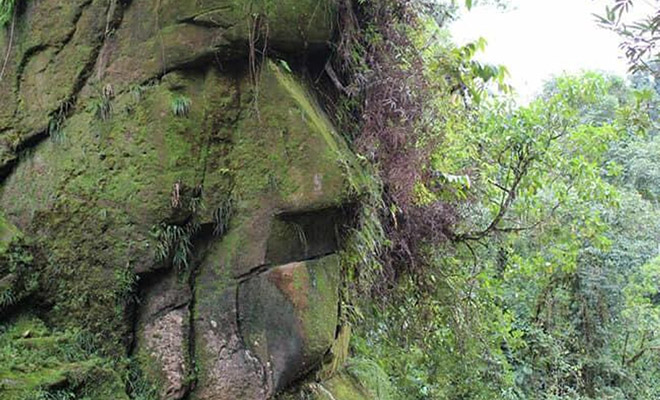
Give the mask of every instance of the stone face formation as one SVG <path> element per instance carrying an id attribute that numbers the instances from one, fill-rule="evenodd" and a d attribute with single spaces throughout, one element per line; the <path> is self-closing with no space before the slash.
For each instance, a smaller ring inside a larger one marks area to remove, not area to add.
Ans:
<path id="1" fill-rule="evenodd" d="M 86 358 L 65 360 L 23 371 L 0 368 L 0 398 L 28 398 L 31 391 L 67 387 L 96 399 L 137 399 L 134 379 L 152 383 L 160 399 L 267 399 L 283 395 L 312 380 L 330 358 L 340 331 L 341 239 L 353 197 L 346 176 L 352 155 L 319 104 L 319 92 L 306 77 L 326 62 L 335 30 L 335 12 L 332 0 L 19 0 L 14 18 L 0 32 L 3 65 L 0 83 L 0 291 L 1 322 L 20 333 L 10 340 L 45 353 L 58 350 L 47 343 L 67 343 L 71 330 L 87 331 L 95 348 Z M 338 376 L 313 393 L 319 399 L 366 399 Z M 108 367 L 108 360 L 128 360 L 121 366 Z"/>

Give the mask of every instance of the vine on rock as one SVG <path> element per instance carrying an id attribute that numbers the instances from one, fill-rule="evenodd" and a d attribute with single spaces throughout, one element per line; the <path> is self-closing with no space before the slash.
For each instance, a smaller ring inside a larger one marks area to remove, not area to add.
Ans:
<path id="1" fill-rule="evenodd" d="M 422 206 L 414 200 L 416 188 L 419 184 L 429 183 L 433 176 L 427 166 L 433 149 L 440 143 L 442 136 L 432 125 L 437 116 L 433 107 L 434 84 L 427 75 L 423 56 L 415 39 L 415 32 L 422 22 L 418 3 L 411 0 L 366 1 L 355 7 L 349 0 L 340 3 L 341 36 L 335 50 L 335 61 L 326 65 L 326 72 L 346 97 L 340 122 L 351 135 L 355 149 L 377 168 L 383 189 L 377 213 L 389 245 L 380 255 L 381 272 L 386 281 L 392 281 L 405 272 L 410 272 L 419 267 L 420 255 L 424 243 L 444 241 L 450 237 L 450 227 L 455 223 L 456 213 L 451 205 L 439 200 Z"/>

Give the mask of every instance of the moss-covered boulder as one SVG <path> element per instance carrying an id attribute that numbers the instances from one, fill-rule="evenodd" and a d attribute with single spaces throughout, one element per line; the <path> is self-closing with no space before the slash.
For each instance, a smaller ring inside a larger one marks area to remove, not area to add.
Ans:
<path id="1" fill-rule="evenodd" d="M 262 363 L 268 365 L 275 390 L 282 390 L 314 368 L 320 365 L 325 354 L 332 345 L 338 325 L 338 315 L 339 265 L 337 256 L 330 256 L 314 261 L 292 263 L 274 268 L 265 273 L 247 281 L 240 286 L 238 295 L 239 309 L 239 322 L 242 336 L 252 352 L 258 356 Z"/>
<path id="2" fill-rule="evenodd" d="M 338 250 L 337 235 L 343 223 L 341 208 L 350 201 L 345 165 L 340 162 L 350 155 L 341 140 L 306 90 L 280 67 L 270 63 L 261 76 L 258 96 L 237 122 L 229 164 L 233 174 L 233 216 L 222 239 L 212 245 L 200 267 L 195 282 L 195 348 L 199 372 L 196 396 L 201 399 L 221 398 L 228 393 L 236 398 L 261 399 L 277 392 L 315 366 L 332 344 L 337 323 L 339 268 L 335 256 L 324 261 L 325 268 L 307 268 L 306 264 L 297 262 L 321 257 Z M 268 277 L 277 276 L 284 278 L 292 268 L 301 287 L 268 285 Z M 270 319 L 274 310 L 284 315 L 289 324 L 274 325 Z M 255 345 L 252 336 L 270 335 L 270 349 L 266 341 Z M 298 288 L 304 304 L 298 303 L 294 291 Z M 275 306 L 269 310 L 263 307 L 270 302 Z"/>
<path id="3" fill-rule="evenodd" d="M 343 371 L 334 375 L 330 378 L 319 382 L 306 382 L 294 391 L 282 394 L 277 396 L 277 400 L 296 400 L 300 399 L 319 400 L 382 400 L 392 398 L 390 397 L 382 397 L 368 389 L 355 377 L 345 371 Z"/>
<path id="4" fill-rule="evenodd" d="M 194 367 L 190 352 L 191 334 L 191 291 L 189 286 L 175 275 L 166 273 L 146 277 L 147 282 L 142 283 L 150 289 L 143 293 L 137 320 L 135 349 L 134 354 L 135 362 L 140 368 L 145 379 L 151 382 L 159 388 L 158 393 L 163 399 L 179 399 L 184 397 L 191 388 Z"/>
<path id="5" fill-rule="evenodd" d="M 283 59 L 325 49 L 333 33 L 333 2 L 328 0 L 245 0 L 98 0 L 70 1 L 44 0 L 21 2 L 14 21 L 0 31 L 0 46 L 9 58 L 0 75 L 0 324 L 0 343 L 19 358 L 0 368 L 0 398 L 9 390 L 21 399 L 42 393 L 69 392 L 81 398 L 244 399 L 266 400 L 319 367 L 335 341 L 338 322 L 341 236 L 354 194 L 347 178 L 354 167 L 353 156 L 301 78 L 284 61 L 264 58 L 276 54 Z"/>

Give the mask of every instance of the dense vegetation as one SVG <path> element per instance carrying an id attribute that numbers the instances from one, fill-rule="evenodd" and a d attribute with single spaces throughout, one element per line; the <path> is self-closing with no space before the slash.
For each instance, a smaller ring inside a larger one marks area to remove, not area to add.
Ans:
<path id="1" fill-rule="evenodd" d="M 290 22 L 273 1 L 262 2 L 263 10 L 249 13 L 242 65 L 220 73 L 182 58 L 172 72 L 158 63 L 143 65 L 145 82 L 122 81 L 134 68 L 132 60 L 113 85 L 92 80 L 49 113 L 45 129 L 33 142 L 52 140 L 51 165 L 72 169 L 54 192 L 64 211 L 51 219 L 36 211 L 36 234 L 23 234 L 0 212 L 0 365 L 0 391 L 13 386 L 12 398 L 46 399 L 165 398 L 159 351 L 174 360 L 177 398 L 217 398 L 196 388 L 226 390 L 225 382 L 268 387 L 251 398 L 321 399 L 316 386 L 339 376 L 348 387 L 377 399 L 576 399 L 659 399 L 660 379 L 660 156 L 658 61 L 654 57 L 660 14 L 636 25 L 624 22 L 633 0 L 615 0 L 598 22 L 622 35 L 632 73 L 626 78 L 595 72 L 554 77 L 529 105 L 516 104 L 504 67 L 479 63 L 474 56 L 487 45 L 483 39 L 460 47 L 453 43 L 446 26 L 462 10 L 477 6 L 477 0 L 336 0 L 337 15 L 327 30 L 333 37 L 322 63 L 289 57 L 290 31 L 270 42 L 270 34 Z M 288 382 L 277 389 L 257 380 L 232 364 L 208 365 L 256 348 L 269 369 L 273 355 L 258 342 L 290 343 L 295 326 L 304 330 L 279 357 Z M 36 3 L 0 0 L 0 27 L 8 38 L 5 60 L 24 46 L 14 43 L 14 32 L 26 29 L 20 15 Z M 154 304 L 163 307 L 147 318 L 178 317 L 180 325 L 149 333 L 139 314 Z M 114 222 L 129 201 L 145 228 L 144 254 L 135 251 L 134 220 Z M 239 256 L 264 251 L 271 244 L 290 258 L 244 266 Z M 153 44 L 165 63 L 164 35 L 181 25 L 178 15 L 162 30 L 158 0 Z M 307 202 L 302 189 L 322 193 L 323 173 L 337 179 L 328 198 Z M 329 284 L 310 265 L 323 258 L 338 260 Z M 174 352 L 165 340 L 152 349 L 144 339 L 170 339 L 168 329 L 182 329 Z M 6 171 L 30 159 L 30 143 L 11 146 L 19 156 Z M 220 28 L 212 12 L 197 15 L 200 29 Z M 310 341 L 319 357 L 294 363 L 287 357 L 305 352 Z M 100 27 L 107 38 L 118 37 L 119 18 Z M 269 320 L 295 307 L 305 312 L 290 319 Z M 204 152 L 199 182 L 191 157 Z M 91 207 L 85 196 L 112 200 L 101 208 Z M 299 204 L 282 214 L 279 195 Z M 232 340 L 204 342 L 225 328 Z M 306 87 L 311 85 L 329 116 L 327 120 Z M 88 80 L 98 53 L 79 75 Z M 265 228 L 274 214 L 278 231 L 273 235 Z M 274 303 L 283 290 L 281 282 L 293 299 Z M 141 148 L 154 137 L 166 147 Z M 316 159 L 331 153 L 339 165 Z M 173 47 L 170 58 L 192 50 Z M 481 1 L 505 7 L 506 0 Z M 131 148 L 134 134 L 145 140 Z M 241 337 L 254 328 L 254 341 Z M 195 61 L 206 65 L 210 53 Z M 132 2 L 109 3 L 129 8 Z M 327 248 L 313 241 L 331 241 Z M 146 187 L 146 198 L 135 195 Z"/>
<path id="2" fill-rule="evenodd" d="M 393 74 L 423 65 L 424 74 L 406 85 L 417 96 L 425 96 L 425 113 L 412 109 L 410 118 L 406 102 L 396 102 L 406 126 L 416 128 L 413 136 L 406 136 L 410 172 L 403 173 L 411 194 L 409 200 L 398 197 L 397 174 L 406 168 L 392 168 L 390 160 L 403 153 L 384 144 L 371 152 L 383 181 L 388 214 L 381 219 L 387 237 L 375 279 L 389 284 L 372 286 L 368 294 L 353 302 L 353 317 L 359 332 L 352 345 L 355 358 L 348 365 L 353 374 L 377 388 L 380 398 L 447 399 L 658 399 L 658 293 L 660 274 L 657 243 L 660 236 L 658 221 L 659 141 L 656 110 L 659 95 L 650 72 L 639 67 L 626 79 L 591 72 L 576 76 L 561 76 L 549 81 L 541 94 L 527 106 L 517 106 L 509 97 L 503 80 L 506 70 L 473 62 L 471 57 L 483 42 L 457 49 L 436 24 L 452 17 L 452 9 L 420 8 L 414 19 L 400 9 L 415 9 L 413 2 L 386 2 L 374 8 L 391 7 L 385 14 L 398 20 L 386 26 L 370 25 L 373 43 L 397 43 L 406 50 L 377 49 L 381 52 L 395 51 L 399 65 L 389 59 L 385 73 L 378 63 L 375 73 Z M 396 34 L 408 35 L 409 43 L 389 39 Z M 398 23 L 406 27 L 392 33 Z"/>

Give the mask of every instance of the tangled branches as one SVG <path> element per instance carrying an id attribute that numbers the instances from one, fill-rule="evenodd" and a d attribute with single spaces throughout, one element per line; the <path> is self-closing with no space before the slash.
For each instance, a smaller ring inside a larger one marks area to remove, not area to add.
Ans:
<path id="1" fill-rule="evenodd" d="M 338 78 L 329 73 L 332 80 L 348 98 L 348 117 L 343 122 L 351 127 L 355 149 L 377 167 L 384 189 L 382 196 L 384 206 L 380 211 L 381 221 L 390 245 L 381 258 L 385 275 L 395 280 L 402 272 L 414 272 L 422 262 L 421 251 L 424 244 L 445 240 L 455 219 L 451 205 L 436 201 L 421 206 L 415 202 L 416 185 L 428 183 L 431 178 L 428 166 L 431 153 L 442 137 L 432 125 L 435 117 L 433 84 L 427 75 L 428 68 L 415 38 L 421 23 L 419 3 L 413 0 L 366 1 L 356 9 L 346 0 L 341 5 L 340 21 L 342 33 L 336 48 L 337 59 L 329 71 L 338 70 L 346 84 L 337 84 Z"/>

